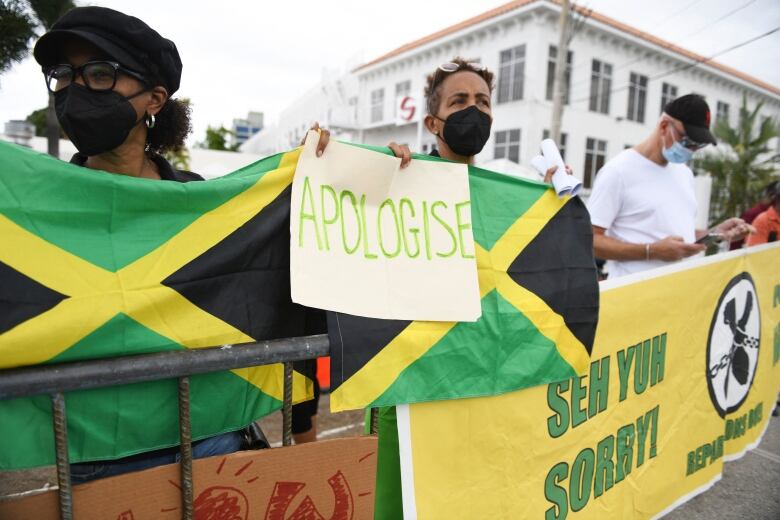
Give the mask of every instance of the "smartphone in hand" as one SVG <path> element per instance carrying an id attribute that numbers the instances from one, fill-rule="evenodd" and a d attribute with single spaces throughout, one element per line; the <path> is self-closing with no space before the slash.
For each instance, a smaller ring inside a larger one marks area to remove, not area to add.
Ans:
<path id="1" fill-rule="evenodd" d="M 694 242 L 697 244 L 702 244 L 708 247 L 714 244 L 717 244 L 723 241 L 724 238 L 722 234 L 718 233 L 709 232 L 701 237 Z"/>

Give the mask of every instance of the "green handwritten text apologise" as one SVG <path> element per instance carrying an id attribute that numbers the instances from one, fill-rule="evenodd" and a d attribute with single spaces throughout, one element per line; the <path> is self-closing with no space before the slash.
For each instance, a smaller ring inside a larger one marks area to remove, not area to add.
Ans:
<path id="1" fill-rule="evenodd" d="M 414 201 L 405 197 L 397 199 L 388 198 L 379 203 L 375 218 L 367 218 L 365 193 L 357 195 L 349 190 L 338 191 L 328 184 L 319 185 L 319 193 L 315 193 L 308 176 L 303 181 L 298 227 L 297 245 L 301 248 L 314 243 L 319 251 L 334 252 L 343 252 L 349 255 L 362 255 L 366 259 L 376 259 L 380 257 L 391 259 L 401 257 L 427 260 L 453 258 L 474 258 L 473 251 L 467 251 L 466 236 L 471 227 L 470 201 L 451 203 L 440 200 Z"/>

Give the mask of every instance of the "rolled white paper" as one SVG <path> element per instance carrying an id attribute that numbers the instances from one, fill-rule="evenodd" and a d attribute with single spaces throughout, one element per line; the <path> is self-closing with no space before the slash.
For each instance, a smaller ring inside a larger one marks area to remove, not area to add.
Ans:
<path id="1" fill-rule="evenodd" d="M 541 149 L 545 160 L 552 166 L 557 166 L 557 170 L 552 177 L 552 183 L 557 195 L 561 197 L 568 195 L 575 196 L 581 191 L 582 183 L 572 175 L 566 173 L 565 165 L 555 142 L 551 139 L 544 139 L 541 144 Z"/>
<path id="2" fill-rule="evenodd" d="M 544 177 L 548 169 L 554 165 L 550 164 L 545 157 L 541 155 L 536 155 L 538 156 L 533 157 L 531 161 L 531 165 L 536 169 L 540 176 Z"/>

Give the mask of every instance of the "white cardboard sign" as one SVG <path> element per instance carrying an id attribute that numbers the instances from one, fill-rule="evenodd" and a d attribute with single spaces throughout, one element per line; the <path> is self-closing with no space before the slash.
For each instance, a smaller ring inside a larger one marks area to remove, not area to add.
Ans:
<path id="1" fill-rule="evenodd" d="M 406 168 L 400 169 L 400 159 L 357 147 L 336 142 L 329 143 L 321 158 L 315 157 L 317 134 L 310 132 L 296 168 L 291 200 L 291 292 L 293 301 L 308 306 L 373 318 L 437 321 L 477 321 L 481 311 L 472 227 L 467 165 L 415 160 Z"/>

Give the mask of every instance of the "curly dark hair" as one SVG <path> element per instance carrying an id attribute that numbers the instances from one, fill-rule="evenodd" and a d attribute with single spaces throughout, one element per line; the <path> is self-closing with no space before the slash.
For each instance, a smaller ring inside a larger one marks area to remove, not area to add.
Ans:
<path id="1" fill-rule="evenodd" d="M 160 111 L 155 117 L 155 124 L 153 128 L 148 129 L 147 138 L 147 147 L 149 151 L 161 154 L 166 152 L 180 150 L 184 145 L 185 140 L 191 131 L 191 108 L 188 102 L 177 99 L 170 98 L 165 103 Z"/>
<path id="2" fill-rule="evenodd" d="M 460 57 L 456 57 L 451 61 L 458 66 L 456 70 L 450 71 L 445 71 L 439 68 L 427 76 L 426 86 L 424 92 L 426 100 L 426 107 L 428 114 L 434 115 L 438 107 L 441 100 L 440 87 L 445 78 L 454 73 L 462 71 L 469 71 L 474 73 L 481 77 L 488 85 L 490 92 L 494 91 L 494 74 L 485 68 L 478 69 L 473 66 L 472 62 Z"/>

